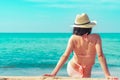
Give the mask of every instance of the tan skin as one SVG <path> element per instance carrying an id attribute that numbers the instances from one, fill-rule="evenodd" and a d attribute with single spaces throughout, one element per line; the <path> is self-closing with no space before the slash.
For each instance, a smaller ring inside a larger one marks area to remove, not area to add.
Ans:
<path id="1" fill-rule="evenodd" d="M 73 50 L 74 52 L 74 53 L 73 57 L 70 62 L 71 62 L 72 67 L 76 70 L 78 70 L 78 67 L 76 67 L 75 63 L 79 64 L 83 66 L 85 65 L 87 66 L 91 66 L 91 67 L 86 68 L 86 69 L 84 73 L 85 74 L 87 75 L 83 77 L 91 77 L 91 72 L 92 66 L 93 64 L 94 66 L 95 58 L 96 54 L 97 54 L 99 62 L 100 62 L 101 66 L 106 77 L 109 78 L 107 77 L 111 78 L 110 73 L 108 69 L 105 57 L 102 50 L 102 44 L 100 36 L 97 34 L 88 34 L 90 35 L 85 34 L 81 36 L 76 35 L 72 35 L 69 40 L 67 47 L 64 53 L 61 57 L 56 66 L 52 72 L 51 74 L 46 74 L 43 76 L 56 76 L 57 73 L 67 60 L 69 56 L 72 52 Z"/>

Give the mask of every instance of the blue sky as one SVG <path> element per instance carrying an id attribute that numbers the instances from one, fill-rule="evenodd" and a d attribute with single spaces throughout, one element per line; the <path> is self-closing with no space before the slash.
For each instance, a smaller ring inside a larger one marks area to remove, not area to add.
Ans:
<path id="1" fill-rule="evenodd" d="M 78 14 L 85 13 L 89 14 L 90 20 L 96 20 L 97 22 L 97 23 L 96 27 L 93 28 L 93 32 L 120 32 L 120 5 L 120 0 L 0 0 L 0 32 L 71 32 L 72 30 L 73 29 L 69 26 L 74 23 L 75 16 Z"/>

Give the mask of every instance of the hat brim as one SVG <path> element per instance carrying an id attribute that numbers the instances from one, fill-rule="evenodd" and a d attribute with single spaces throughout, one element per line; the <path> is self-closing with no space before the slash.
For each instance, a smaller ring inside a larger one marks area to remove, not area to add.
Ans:
<path id="1" fill-rule="evenodd" d="M 76 27 L 85 28 L 90 28 L 94 27 L 97 23 L 96 21 L 91 21 L 90 23 L 83 25 L 74 25 L 76 24 L 72 25 L 72 27 Z"/>

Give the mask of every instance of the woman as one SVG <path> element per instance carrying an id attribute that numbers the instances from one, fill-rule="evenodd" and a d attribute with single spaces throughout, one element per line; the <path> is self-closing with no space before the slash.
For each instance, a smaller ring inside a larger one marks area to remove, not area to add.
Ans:
<path id="1" fill-rule="evenodd" d="M 66 49 L 63 55 L 62 55 L 55 68 L 52 72 L 51 74 L 45 74 L 45 76 L 56 76 L 57 73 L 63 65 L 67 60 L 69 56 L 72 52 L 73 50 L 74 54 L 72 58 L 68 63 L 67 70 L 69 76 L 74 77 L 91 77 L 91 71 L 95 61 L 96 54 L 97 54 L 102 68 L 106 77 L 110 77 L 110 73 L 108 69 L 105 57 L 102 50 L 102 45 L 100 36 L 97 34 L 90 34 L 91 32 L 92 27 L 96 25 L 96 23 L 94 22 L 90 22 L 89 18 L 88 18 L 87 14 L 83 13 L 84 14 L 78 15 L 76 17 L 75 22 L 73 26 L 74 27 L 73 31 L 73 35 L 70 38 L 68 42 L 67 48 Z"/>

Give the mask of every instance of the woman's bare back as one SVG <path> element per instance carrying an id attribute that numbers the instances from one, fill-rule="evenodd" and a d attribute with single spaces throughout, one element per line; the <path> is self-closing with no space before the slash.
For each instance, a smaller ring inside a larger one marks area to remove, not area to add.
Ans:
<path id="1" fill-rule="evenodd" d="M 74 56 L 73 57 L 75 61 L 79 64 L 84 65 L 93 65 L 95 60 L 94 60 L 96 55 L 96 51 L 95 47 L 97 40 L 97 36 L 99 35 L 95 34 L 91 34 L 89 35 L 85 35 L 81 36 L 73 35 L 72 37 L 72 41 L 74 48 L 73 46 Z"/>
<path id="2" fill-rule="evenodd" d="M 93 65 L 95 60 L 96 52 L 95 46 L 98 38 L 98 35 L 96 34 L 91 34 L 89 35 L 85 35 L 81 36 L 75 35 L 72 36 L 72 42 L 73 46 L 74 56 L 73 55 L 74 62 L 75 62 L 82 65 Z"/>
<path id="3" fill-rule="evenodd" d="M 90 77 L 91 75 L 91 70 L 93 65 L 94 65 L 96 53 L 96 48 L 95 48 L 98 37 L 98 35 L 96 34 L 91 34 L 89 35 L 82 35 L 84 36 L 73 35 L 71 38 L 71 43 L 73 46 L 74 55 L 72 59 L 71 60 L 71 64 L 73 68 L 77 71 L 79 71 L 79 66 L 77 65 L 80 65 L 84 67 L 85 65 L 84 72 L 85 77 Z"/>

